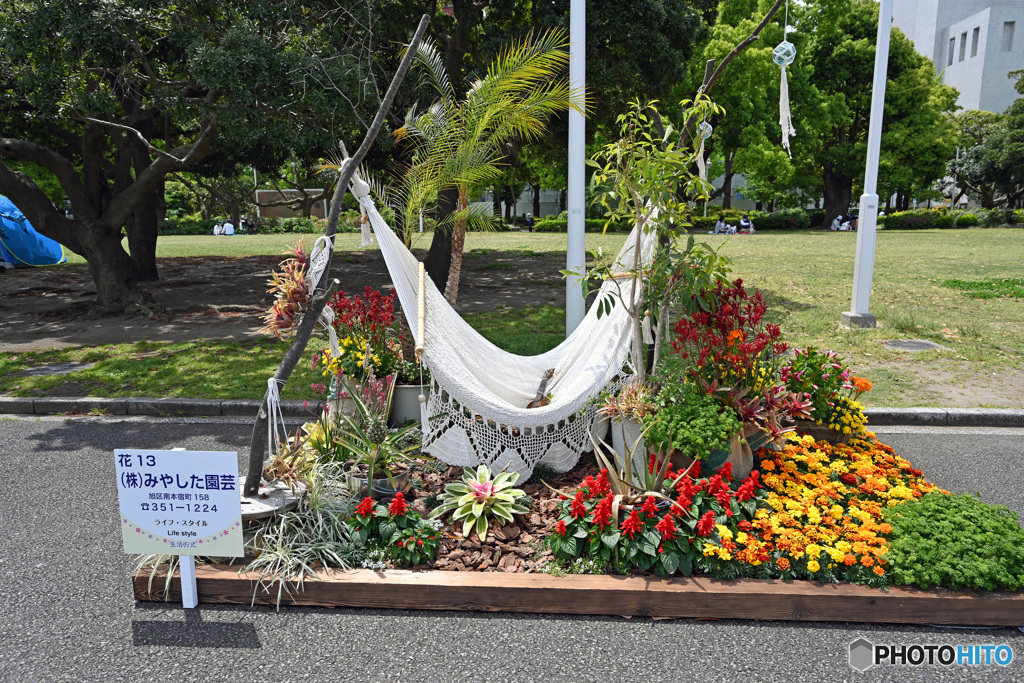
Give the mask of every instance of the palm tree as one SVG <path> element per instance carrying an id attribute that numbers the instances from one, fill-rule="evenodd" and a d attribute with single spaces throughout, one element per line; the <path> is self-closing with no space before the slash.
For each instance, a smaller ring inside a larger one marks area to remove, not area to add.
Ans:
<path id="1" fill-rule="evenodd" d="M 456 304 L 467 227 L 490 228 L 496 219 L 488 205 L 469 206 L 469 188 L 483 188 L 495 182 L 509 153 L 509 146 L 536 139 L 543 134 L 547 120 L 553 114 L 573 108 L 584 112 L 583 93 L 570 90 L 568 81 L 562 76 L 568 63 L 567 41 L 564 32 L 552 29 L 535 39 L 529 37 L 505 47 L 491 64 L 485 77 L 475 81 L 462 99 L 457 98 L 440 54 L 432 42 L 422 42 L 413 63 L 421 69 L 423 83 L 436 93 L 436 99 L 424 109 L 411 108 L 402 127 L 395 132 L 396 139 L 408 141 L 412 146 L 411 162 L 402 170 L 393 203 L 402 215 L 406 226 L 412 225 L 420 211 L 446 192 L 458 192 L 455 212 L 438 217 L 437 229 L 452 230 L 452 258 L 444 295 L 452 305 Z"/>

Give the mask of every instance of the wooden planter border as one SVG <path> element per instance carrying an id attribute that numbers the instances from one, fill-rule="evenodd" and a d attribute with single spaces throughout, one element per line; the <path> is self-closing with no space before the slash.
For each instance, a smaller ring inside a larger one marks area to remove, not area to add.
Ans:
<path id="1" fill-rule="evenodd" d="M 326 575 L 281 593 L 281 605 L 300 606 L 446 610 L 699 618 L 1002 626 L 1024 626 L 1024 592 L 924 590 L 899 587 L 882 590 L 850 584 L 819 584 L 805 581 L 745 580 L 726 581 L 696 577 L 676 578 L 578 575 L 558 577 L 541 574 L 388 570 L 384 571 L 357 570 Z M 203 565 L 196 567 L 199 602 L 204 603 L 277 605 L 277 585 L 259 591 L 251 575 L 239 575 L 238 565 Z M 165 576 L 154 577 L 150 592 L 148 571 L 132 577 L 135 600 L 181 602 L 180 579 L 173 576 L 169 595 L 164 595 Z"/>

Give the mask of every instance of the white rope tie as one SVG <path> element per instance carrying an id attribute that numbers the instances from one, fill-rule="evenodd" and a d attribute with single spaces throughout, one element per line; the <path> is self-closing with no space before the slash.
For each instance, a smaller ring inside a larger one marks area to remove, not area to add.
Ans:
<path id="1" fill-rule="evenodd" d="M 267 401 L 268 421 L 269 426 L 268 433 L 268 454 L 272 457 L 277 454 L 277 448 L 281 433 L 287 438 L 287 428 L 284 421 L 278 385 L 278 380 L 272 377 L 268 379 Z M 280 433 L 278 429 L 279 424 L 281 428 Z"/>
<path id="2" fill-rule="evenodd" d="M 699 147 L 697 151 L 696 161 L 698 168 L 700 180 L 707 181 L 707 169 L 704 157 L 705 145 L 705 139 L 701 135 Z"/>
<path id="3" fill-rule="evenodd" d="M 644 343 L 649 345 L 654 343 L 655 341 L 652 330 L 651 316 L 645 313 L 642 323 L 642 334 Z"/>
<path id="4" fill-rule="evenodd" d="M 368 184 L 359 177 L 358 175 L 354 174 L 351 184 L 351 191 L 358 201 L 360 206 L 361 216 L 360 220 L 361 238 L 361 246 L 366 247 L 373 244 L 373 236 L 367 213 L 367 209 L 366 202 L 371 201 L 369 197 L 370 188 Z"/>

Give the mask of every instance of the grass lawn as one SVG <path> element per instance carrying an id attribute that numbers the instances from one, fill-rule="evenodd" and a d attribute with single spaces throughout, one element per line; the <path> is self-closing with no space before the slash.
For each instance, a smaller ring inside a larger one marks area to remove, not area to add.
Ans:
<path id="1" fill-rule="evenodd" d="M 1024 277 L 1024 231 L 1011 229 L 879 231 L 870 311 L 879 319 L 879 329 L 848 331 L 838 327 L 840 313 L 849 309 L 857 234 L 824 232 L 761 233 L 751 236 L 701 236 L 734 260 L 734 275 L 767 295 L 773 320 L 781 325 L 790 344 L 835 349 L 861 374 L 873 380 L 876 389 L 863 397 L 866 404 L 880 406 L 918 406 L 1024 407 L 1024 309 L 1019 298 Z M 215 398 L 258 397 L 284 350 L 283 342 L 124 345 L 26 354 L 0 354 L 0 393 L 12 390 L 12 379 L 2 375 L 30 365 L 61 360 L 112 359 L 71 376 L 93 395 L 196 396 Z M 564 309 L 554 306 L 530 309 L 513 317 L 502 311 L 467 316 L 470 323 L 499 346 L 524 355 L 540 353 L 558 343 L 564 334 Z M 296 241 L 297 235 L 223 236 L 165 237 L 158 242 L 158 257 L 171 256 L 277 254 Z M 469 234 L 466 249 L 483 260 L 490 251 L 565 253 L 565 235 L 544 233 Z M 886 349 L 884 339 L 929 339 L 949 348 L 944 351 L 909 353 Z M 587 234 L 587 247 L 615 254 L 626 236 Z M 307 397 L 312 374 L 303 367 L 285 390 L 286 398 Z M 71 378 L 17 378 L 22 392 Z M 359 235 L 338 235 L 338 250 L 357 250 Z M 429 247 L 429 232 L 413 243 L 414 248 Z"/>

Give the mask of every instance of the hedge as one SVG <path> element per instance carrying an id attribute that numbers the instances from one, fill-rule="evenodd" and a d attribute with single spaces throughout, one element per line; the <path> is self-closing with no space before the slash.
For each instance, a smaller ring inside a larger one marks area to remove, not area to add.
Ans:
<path id="1" fill-rule="evenodd" d="M 568 228 L 568 221 L 565 219 L 545 219 L 536 222 L 534 229 L 537 232 L 567 232 Z M 585 232 L 594 233 L 604 232 L 606 221 L 598 219 L 585 219 Z M 627 232 L 631 231 L 631 227 L 629 223 L 625 222 L 613 223 L 608 226 L 608 232 Z"/>
<path id="2" fill-rule="evenodd" d="M 898 212 L 879 217 L 878 223 L 881 228 L 906 230 L 932 228 L 941 228 L 998 227 L 1024 223 L 1024 210 L 1016 210 L 1012 212 L 1002 209 L 987 210 L 983 209 L 976 209 L 957 215 L 951 213 L 943 207 L 932 209 L 923 209 Z"/>

